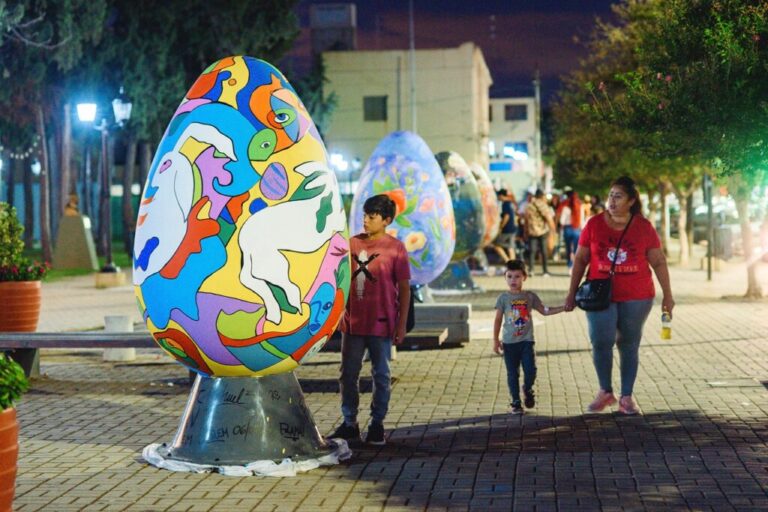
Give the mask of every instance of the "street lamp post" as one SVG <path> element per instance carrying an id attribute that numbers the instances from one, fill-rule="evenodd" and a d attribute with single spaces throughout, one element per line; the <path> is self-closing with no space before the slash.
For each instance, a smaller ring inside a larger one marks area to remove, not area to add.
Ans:
<path id="1" fill-rule="evenodd" d="M 110 273 L 119 272 L 119 268 L 114 265 L 112 253 L 111 197 L 111 174 L 108 159 L 108 137 L 110 126 L 105 116 L 101 118 L 101 123 L 92 127 L 101 133 L 101 175 L 102 181 L 100 193 L 100 202 L 101 224 L 100 233 L 104 243 L 105 266 L 101 268 L 101 272 Z M 116 126 L 121 128 L 131 117 L 132 103 L 126 99 L 122 86 L 117 97 L 111 102 Z M 93 122 L 96 117 L 97 105 L 92 103 L 82 103 L 77 105 L 78 118 L 83 122 Z"/>

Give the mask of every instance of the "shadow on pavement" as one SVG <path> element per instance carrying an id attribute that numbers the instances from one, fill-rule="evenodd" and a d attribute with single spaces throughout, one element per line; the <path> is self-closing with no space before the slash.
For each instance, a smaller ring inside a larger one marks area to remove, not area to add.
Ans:
<path id="1" fill-rule="evenodd" d="M 610 507 L 632 510 L 652 508 L 663 509 L 729 509 L 740 505 L 768 507 L 765 490 L 750 472 L 766 460 L 765 446 L 768 430 L 765 425 L 734 422 L 733 418 L 706 417 L 693 410 L 678 411 L 629 417 L 617 413 L 562 417 L 494 415 L 399 428 L 392 431 L 387 445 L 381 448 L 359 445 L 354 447 L 355 455 L 347 465 L 350 477 L 374 481 L 389 498 L 388 503 L 415 509 L 437 507 L 531 510 L 535 507 L 569 510 L 597 510 Z"/>

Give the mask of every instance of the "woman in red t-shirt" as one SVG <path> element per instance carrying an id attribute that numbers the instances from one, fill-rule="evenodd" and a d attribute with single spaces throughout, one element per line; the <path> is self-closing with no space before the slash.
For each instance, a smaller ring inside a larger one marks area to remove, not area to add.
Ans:
<path id="1" fill-rule="evenodd" d="M 663 292 L 662 310 L 671 313 L 674 306 L 667 263 L 657 234 L 653 226 L 641 213 L 642 207 L 634 181 L 627 177 L 620 177 L 612 183 L 605 212 L 591 217 L 582 231 L 574 261 L 569 291 L 566 301 L 566 311 L 572 311 L 575 306 L 575 294 L 587 266 L 589 266 L 589 279 L 604 279 L 608 277 L 612 262 L 616 261 L 613 280 L 611 304 L 607 310 L 587 312 L 590 339 L 593 349 L 593 360 L 600 387 L 595 399 L 589 406 L 589 412 L 598 412 L 617 402 L 611 382 L 614 343 L 618 346 L 620 359 L 621 397 L 619 401 L 619 411 L 630 415 L 639 413 L 639 409 L 632 395 L 639 362 L 638 355 L 643 326 L 651 310 L 655 293 L 651 270 L 655 273 Z M 630 219 L 629 227 L 617 251 L 616 246 Z"/>

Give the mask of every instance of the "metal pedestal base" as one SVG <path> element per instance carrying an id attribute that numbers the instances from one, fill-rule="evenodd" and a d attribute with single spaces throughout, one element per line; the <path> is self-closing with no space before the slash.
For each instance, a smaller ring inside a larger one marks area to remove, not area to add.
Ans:
<path id="1" fill-rule="evenodd" d="M 472 278 L 469 267 L 465 260 L 457 262 L 451 262 L 441 274 L 436 279 L 429 283 L 429 287 L 434 295 L 455 295 L 482 292 L 481 288 L 477 286 Z"/>
<path id="2" fill-rule="evenodd" d="M 246 377 L 216 378 L 197 376 L 193 385 L 175 437 L 171 443 L 160 445 L 151 445 L 145 449 L 145 457 L 152 464 L 170 469 L 189 466 L 187 471 L 214 470 L 222 466 L 244 466 L 273 461 L 292 462 L 322 460 L 316 467 L 333 459 L 340 447 L 338 442 L 328 442 L 321 436 L 307 407 L 298 381 L 293 372 L 258 378 Z M 337 454 L 334 464 L 350 455 L 345 443 L 341 452 Z M 150 451 L 152 458 L 146 457 Z"/>
<path id="3" fill-rule="evenodd" d="M 435 303 L 434 298 L 428 285 L 411 285 L 411 292 L 414 297 L 414 301 L 417 303 Z"/>

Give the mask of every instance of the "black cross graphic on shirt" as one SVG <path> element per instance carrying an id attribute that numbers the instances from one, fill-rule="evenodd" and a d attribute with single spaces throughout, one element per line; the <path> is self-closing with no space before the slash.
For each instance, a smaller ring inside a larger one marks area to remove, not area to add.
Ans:
<path id="1" fill-rule="evenodd" d="M 358 264 L 358 269 L 354 271 L 351 279 L 353 279 L 362 272 L 365 276 L 373 282 L 377 281 L 370 272 L 367 268 L 368 264 L 372 262 L 376 258 L 380 255 L 377 252 L 369 257 L 366 261 L 361 261 L 358 256 L 359 255 L 353 254 L 354 259 Z"/>

